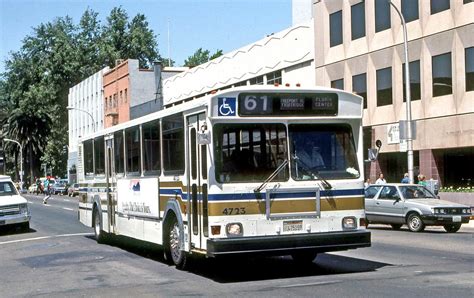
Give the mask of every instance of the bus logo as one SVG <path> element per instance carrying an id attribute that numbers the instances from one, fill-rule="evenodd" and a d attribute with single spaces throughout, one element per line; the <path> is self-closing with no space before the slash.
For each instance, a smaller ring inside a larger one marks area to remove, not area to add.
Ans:
<path id="1" fill-rule="evenodd" d="M 232 97 L 219 97 L 218 100 L 218 116 L 236 116 L 236 98 Z"/>

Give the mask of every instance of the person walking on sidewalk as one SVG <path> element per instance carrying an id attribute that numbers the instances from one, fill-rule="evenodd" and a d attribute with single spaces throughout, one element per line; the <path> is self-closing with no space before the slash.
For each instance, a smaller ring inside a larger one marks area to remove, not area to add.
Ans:
<path id="1" fill-rule="evenodd" d="M 409 178 L 409 174 L 407 173 L 405 173 L 403 179 L 402 177 L 401 183 L 408 184 L 410 182 Z"/>
<path id="2" fill-rule="evenodd" d="M 379 177 L 376 181 L 375 184 L 386 184 L 386 179 L 385 181 L 383 173 L 380 173 Z"/>

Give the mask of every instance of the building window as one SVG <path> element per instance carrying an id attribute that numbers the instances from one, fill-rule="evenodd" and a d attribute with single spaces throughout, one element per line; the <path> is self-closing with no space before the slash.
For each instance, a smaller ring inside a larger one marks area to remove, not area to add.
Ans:
<path id="1" fill-rule="evenodd" d="M 463 0 L 463 4 L 471 3 L 474 2 L 474 0 Z"/>
<path id="2" fill-rule="evenodd" d="M 450 0 L 431 0 L 430 3 L 431 10 L 431 14 L 435 14 L 440 12 L 446 10 L 450 9 Z"/>
<path id="3" fill-rule="evenodd" d="M 339 79 L 337 80 L 331 81 L 331 88 L 340 89 L 340 90 L 344 90 L 344 81 L 343 79 Z"/>
<path id="4" fill-rule="evenodd" d="M 452 74 L 451 53 L 447 53 L 439 55 L 432 57 L 432 69 L 433 87 L 432 85 L 433 93 L 433 97 L 446 95 L 448 94 L 452 94 Z"/>
<path id="5" fill-rule="evenodd" d="M 330 15 L 330 47 L 336 46 L 337 45 L 342 44 L 343 40 L 342 21 L 342 10 L 339 11 L 331 14 Z"/>
<path id="6" fill-rule="evenodd" d="M 391 28 L 390 7 L 389 0 L 378 0 L 376 1 L 375 2 L 375 31 L 378 32 Z"/>
<path id="7" fill-rule="evenodd" d="M 465 69 L 466 75 L 465 73 L 466 81 L 466 91 L 473 91 L 474 89 L 474 47 L 470 47 L 465 49 Z"/>
<path id="8" fill-rule="evenodd" d="M 366 3 L 362 2 L 361 3 L 351 6 L 351 28 L 352 40 L 354 40 L 365 36 L 365 4 Z"/>
<path id="9" fill-rule="evenodd" d="M 381 106 L 390 105 L 393 103 L 392 96 L 392 76 L 391 67 L 386 68 L 382 69 L 376 71 L 377 98 L 377 106 Z"/>
<path id="10" fill-rule="evenodd" d="M 263 76 L 258 76 L 260 77 L 256 77 L 249 80 L 250 85 L 263 85 L 264 79 L 263 81 Z"/>
<path id="11" fill-rule="evenodd" d="M 401 3 L 401 10 L 404 18 L 407 23 L 417 19 L 419 18 L 419 14 L 418 1 L 408 0 L 402 0 Z"/>
<path id="12" fill-rule="evenodd" d="M 365 110 L 367 107 L 367 88 L 366 77 L 366 73 L 362 73 L 364 74 L 354 75 L 352 78 L 353 92 L 362 97 L 363 97 L 363 106 Z"/>
<path id="13" fill-rule="evenodd" d="M 124 94 L 124 100 L 126 104 L 128 98 L 127 95 L 127 89 L 125 89 Z"/>
<path id="14" fill-rule="evenodd" d="M 234 87 L 242 86 L 246 86 L 247 84 L 247 82 L 246 81 L 242 81 L 237 83 L 236 84 L 235 82 Z"/>
<path id="15" fill-rule="evenodd" d="M 420 66 L 420 60 L 416 60 L 416 61 L 409 62 L 410 87 L 410 95 L 412 101 L 421 99 L 421 89 Z M 406 102 L 406 89 L 405 84 L 406 80 L 405 71 L 405 64 L 404 62 L 402 67 L 403 79 L 403 102 Z"/>
<path id="16" fill-rule="evenodd" d="M 120 96 L 119 101 L 120 99 L 120 104 L 124 103 L 123 102 L 123 91 L 120 91 Z"/>
<path id="17" fill-rule="evenodd" d="M 270 73 L 266 75 L 267 77 L 267 83 L 268 85 L 277 84 L 282 84 L 282 77 L 281 70 L 280 70 L 278 71 L 277 71 Z"/>

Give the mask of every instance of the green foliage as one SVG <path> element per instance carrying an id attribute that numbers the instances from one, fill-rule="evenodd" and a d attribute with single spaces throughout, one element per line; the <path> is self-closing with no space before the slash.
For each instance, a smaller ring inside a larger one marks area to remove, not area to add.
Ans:
<path id="1" fill-rule="evenodd" d="M 70 17 L 60 17 L 33 28 L 33 34 L 25 37 L 21 49 L 12 53 L 5 63 L 5 71 L 0 78 L 0 135 L 17 140 L 23 144 L 23 154 L 28 164 L 32 177 L 38 173 L 40 160 L 58 172 L 53 175 L 65 176 L 67 155 L 64 149 L 68 139 L 67 110 L 69 88 L 75 85 L 106 66 L 114 66 L 116 59 L 138 59 L 141 67 L 150 67 L 153 61 L 159 60 L 156 37 L 150 28 L 144 15 L 138 14 L 130 21 L 124 9 L 119 7 L 113 9 L 108 17 L 105 25 L 101 25 L 98 14 L 89 8 L 84 12 L 78 24 L 74 24 Z M 17 153 L 19 146 L 9 146 L 11 153 Z"/>
<path id="2" fill-rule="evenodd" d="M 474 192 L 474 187 L 469 186 L 461 187 L 456 187 L 450 186 L 448 187 L 444 187 L 440 188 L 439 192 Z"/>
<path id="3" fill-rule="evenodd" d="M 222 56 L 222 50 L 217 50 L 214 54 L 210 55 L 210 51 L 208 50 L 203 50 L 202 48 L 198 48 L 193 55 L 188 57 L 184 62 L 184 66 L 190 67 L 191 68 L 207 62 L 220 56 Z"/>

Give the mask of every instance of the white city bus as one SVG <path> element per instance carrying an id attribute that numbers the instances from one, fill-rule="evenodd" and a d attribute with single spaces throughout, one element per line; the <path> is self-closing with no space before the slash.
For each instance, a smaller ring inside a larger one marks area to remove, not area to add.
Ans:
<path id="1" fill-rule="evenodd" d="M 80 140 L 78 175 L 80 180 L 79 219 L 83 223 L 94 228 L 96 239 L 101 243 L 109 234 L 122 235 L 163 245 L 166 257 L 178 267 L 185 267 L 187 255 L 196 253 L 212 257 L 235 254 L 290 255 L 297 261 L 312 262 L 319 252 L 344 250 L 370 246 L 370 233 L 365 228 L 363 185 L 362 98 L 345 91 L 326 88 L 295 88 L 263 85 L 239 87 L 211 94 L 105 129 Z"/>

